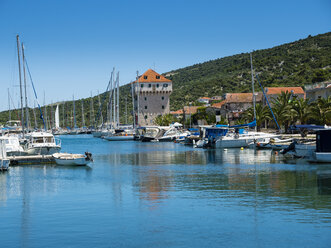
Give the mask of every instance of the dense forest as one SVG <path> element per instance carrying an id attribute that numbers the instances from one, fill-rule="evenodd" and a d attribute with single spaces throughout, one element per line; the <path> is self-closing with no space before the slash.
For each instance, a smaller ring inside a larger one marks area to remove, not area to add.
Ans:
<path id="1" fill-rule="evenodd" d="M 268 49 L 259 50 L 252 52 L 254 68 L 264 86 L 302 86 L 331 79 L 331 32 L 319 35 L 312 36 L 290 43 L 278 46 Z M 228 92 L 251 92 L 250 54 L 249 53 L 244 53 L 213 60 L 172 71 L 162 74 L 173 81 L 173 92 L 170 98 L 170 104 L 171 110 L 176 110 L 191 102 L 195 102 L 199 97 L 206 96 L 210 97 L 215 96 L 221 96 Z M 101 119 L 106 120 L 107 112 L 107 102 L 109 97 L 108 93 L 104 93 L 92 98 L 82 99 L 75 101 L 76 122 L 78 127 L 82 126 L 82 103 L 83 105 L 85 126 L 93 126 L 101 123 Z M 46 118 L 49 127 L 54 121 L 55 106 L 59 104 L 60 122 L 61 126 L 73 127 L 74 123 L 73 112 L 73 101 L 66 101 L 47 106 L 47 117 L 45 114 L 45 107 L 42 107 L 42 111 Z M 120 109 L 121 123 L 132 123 L 132 108 L 131 87 L 129 83 L 120 87 Z M 31 126 L 34 127 L 35 119 L 35 115 L 38 128 L 42 126 L 39 109 L 29 109 Z M 0 123 L 4 124 L 9 118 L 9 111 L 4 111 L 0 113 Z M 11 111 L 11 119 L 20 119 L 20 110 Z M 90 110 L 93 104 L 93 111 Z"/>

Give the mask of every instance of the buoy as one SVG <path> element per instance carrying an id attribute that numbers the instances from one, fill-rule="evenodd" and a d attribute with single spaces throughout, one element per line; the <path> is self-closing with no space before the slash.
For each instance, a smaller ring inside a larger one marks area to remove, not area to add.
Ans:
<path id="1" fill-rule="evenodd" d="M 224 149 L 224 151 L 227 151 L 227 149 Z"/>
<path id="2" fill-rule="evenodd" d="M 244 150 L 243 146 L 242 148 L 241 146 L 241 150 Z"/>

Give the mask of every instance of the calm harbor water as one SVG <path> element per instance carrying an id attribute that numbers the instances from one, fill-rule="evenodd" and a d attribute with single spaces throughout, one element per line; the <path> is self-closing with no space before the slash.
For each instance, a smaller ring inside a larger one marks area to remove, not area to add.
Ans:
<path id="1" fill-rule="evenodd" d="M 111 142 L 94 138 L 88 135 L 62 136 L 62 152 L 82 153 L 88 150 L 93 154 L 95 162 L 88 167 L 67 167 L 52 165 L 35 165 L 11 167 L 8 172 L 0 173 L 0 247 L 331 247 L 331 165 L 309 164 L 302 161 L 284 161 L 279 155 L 274 155 L 269 151 L 256 151 L 248 149 L 208 150 L 195 149 L 178 144 L 167 143 Z"/>

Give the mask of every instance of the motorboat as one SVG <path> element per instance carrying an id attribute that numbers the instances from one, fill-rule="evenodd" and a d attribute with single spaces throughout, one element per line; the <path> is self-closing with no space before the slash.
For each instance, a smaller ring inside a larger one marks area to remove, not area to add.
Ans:
<path id="1" fill-rule="evenodd" d="M 85 155 L 83 154 L 62 153 L 55 153 L 52 155 L 55 160 L 56 164 L 61 165 L 67 165 L 65 166 L 75 165 L 79 166 L 86 165 L 91 162 L 93 161 L 91 153 L 85 152 Z"/>
<path id="2" fill-rule="evenodd" d="M 168 142 L 175 141 L 176 139 L 188 136 L 190 134 L 187 132 L 183 132 L 183 131 L 176 128 L 177 127 L 173 127 L 168 130 L 161 136 L 156 138 L 159 142 Z"/>
<path id="3" fill-rule="evenodd" d="M 26 153 L 23 148 L 20 144 L 20 140 L 19 140 L 18 136 L 14 135 L 4 135 L 6 136 L 1 136 L 0 139 L 4 141 L 3 142 L 5 146 L 7 156 L 19 156 L 26 155 Z"/>
<path id="4" fill-rule="evenodd" d="M 0 139 L 0 170 L 7 170 L 9 166 L 10 161 L 9 160 L 7 157 L 5 142 L 5 140 L 4 139 Z"/>
<path id="5" fill-rule="evenodd" d="M 195 141 L 193 145 L 196 148 L 206 148 L 215 147 L 216 141 L 223 138 L 228 132 L 229 129 L 226 127 L 217 127 L 211 126 L 213 127 L 202 127 L 201 138 Z"/>
<path id="6" fill-rule="evenodd" d="M 149 142 L 158 139 L 158 138 L 163 136 L 166 131 L 165 129 L 158 127 L 140 127 L 142 128 L 138 128 L 137 130 L 139 137 L 139 139 L 143 142 Z"/>
<path id="7" fill-rule="evenodd" d="M 258 142 L 262 141 L 267 138 L 275 138 L 279 136 L 277 135 L 268 133 L 260 132 L 247 131 L 243 130 L 244 131 L 235 130 L 235 133 L 230 133 L 225 136 L 221 136 L 220 138 L 216 140 L 215 145 L 216 148 L 235 148 L 248 147 L 249 145 L 250 144 L 254 142 Z"/>
<path id="8" fill-rule="evenodd" d="M 292 138 L 286 139 L 280 139 L 276 137 L 272 138 L 268 137 L 253 143 L 253 146 L 258 149 L 265 149 L 280 150 L 284 149 L 290 145 L 293 141 L 293 139 Z"/>
<path id="9" fill-rule="evenodd" d="M 50 133 L 46 132 L 33 132 L 29 135 L 27 143 L 25 145 L 25 152 L 29 155 L 50 155 L 56 153 L 58 153 L 61 149 L 61 143 L 60 139 L 56 138 L 54 138 L 54 135 Z"/>

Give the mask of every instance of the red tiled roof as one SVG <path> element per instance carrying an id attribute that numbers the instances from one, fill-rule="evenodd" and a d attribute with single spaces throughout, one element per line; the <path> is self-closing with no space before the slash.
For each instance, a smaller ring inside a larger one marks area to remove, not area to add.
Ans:
<path id="1" fill-rule="evenodd" d="M 178 115 L 183 114 L 183 110 L 181 109 L 176 111 L 171 111 L 170 114 L 174 115 Z"/>
<path id="2" fill-rule="evenodd" d="M 243 103 L 252 102 L 253 100 L 253 93 L 227 93 L 226 95 L 226 99 L 225 99 L 227 103 Z M 257 102 L 262 101 L 262 96 L 261 92 L 258 92 L 256 96 L 256 100 Z"/>
<path id="3" fill-rule="evenodd" d="M 212 107 L 217 108 L 221 108 L 226 102 L 226 100 L 223 100 L 223 101 L 213 104 Z"/>
<path id="4" fill-rule="evenodd" d="M 143 74 L 139 77 L 139 83 L 157 82 L 170 82 L 172 81 L 159 74 L 154 71 L 155 70 L 149 69 Z M 131 83 L 135 83 L 137 81 L 135 81 Z"/>
<path id="5" fill-rule="evenodd" d="M 201 106 L 184 106 L 185 115 L 186 114 L 193 114 L 197 113 L 197 109 Z M 180 109 L 176 111 L 171 111 L 170 114 L 175 115 L 183 114 L 183 109 Z"/>
<path id="6" fill-rule="evenodd" d="M 283 92 L 293 92 L 293 94 L 304 94 L 304 89 L 303 91 L 302 87 L 267 87 L 265 91 L 266 91 L 267 95 L 281 94 Z"/>

